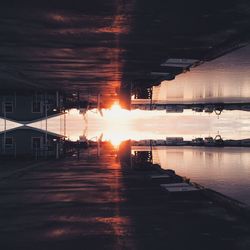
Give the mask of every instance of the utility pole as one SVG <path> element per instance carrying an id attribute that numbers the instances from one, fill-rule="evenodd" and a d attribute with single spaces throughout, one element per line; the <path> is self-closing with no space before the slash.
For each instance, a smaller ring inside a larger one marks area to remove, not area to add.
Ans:
<path id="1" fill-rule="evenodd" d="M 5 155 L 6 151 L 6 134 L 7 126 L 6 121 L 7 123 L 6 118 L 6 107 L 5 96 L 3 102 L 3 103 L 2 107 L 3 105 L 4 115 L 4 133 L 3 148 L 3 152 Z"/>
<path id="2" fill-rule="evenodd" d="M 47 97 L 47 93 L 45 93 L 45 106 L 44 104 L 45 108 L 45 158 L 47 159 L 48 143 L 48 123 L 47 125 L 48 121 L 47 121 L 48 119 L 48 113 L 47 113 L 48 111 L 48 107 L 47 100 L 48 102 Z"/>

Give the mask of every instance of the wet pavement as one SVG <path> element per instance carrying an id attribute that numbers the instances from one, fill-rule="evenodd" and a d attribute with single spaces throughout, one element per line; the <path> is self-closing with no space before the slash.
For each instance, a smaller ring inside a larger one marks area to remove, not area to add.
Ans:
<path id="1" fill-rule="evenodd" d="M 130 82 L 146 85 L 160 84 L 159 80 L 151 78 L 151 71 L 169 72 L 174 74 L 182 72 L 177 68 L 160 67 L 167 58 L 188 58 L 200 60 L 209 60 L 240 46 L 244 45 L 248 39 L 250 9 L 246 1 L 211 1 L 202 4 L 198 1 L 194 0 L 186 2 L 180 1 L 174 3 L 146 0 L 134 1 L 109 0 L 105 2 L 98 0 L 84 2 L 77 0 L 72 2 L 62 1 L 21 1 L 11 0 L 13 1 L 2 1 L 0 11 L 1 21 L 0 70 L 1 88 L 16 89 L 30 88 L 35 89 L 59 89 L 67 91 L 80 91 L 83 98 L 94 99 L 93 95 L 102 94 L 106 106 L 116 100 L 121 87 L 125 99 L 122 103 L 128 108 L 126 91 L 130 90 Z"/>
<path id="2" fill-rule="evenodd" d="M 0 218 L 1 222 L 0 231 L 1 238 L 0 243 L 2 249 L 141 249 L 202 249 L 249 249 L 249 224 L 245 217 L 240 216 L 208 198 L 199 192 L 191 194 L 169 195 L 161 189 L 159 183 L 152 182 L 149 177 L 153 174 L 163 174 L 164 172 L 155 166 L 151 168 L 132 168 L 128 163 L 126 154 L 118 155 L 111 145 L 105 144 L 102 149 L 100 157 L 96 158 L 96 148 L 86 150 L 81 153 L 79 159 L 73 156 L 63 160 L 47 162 L 11 176 L 7 179 L 1 181 L 1 209 Z"/>

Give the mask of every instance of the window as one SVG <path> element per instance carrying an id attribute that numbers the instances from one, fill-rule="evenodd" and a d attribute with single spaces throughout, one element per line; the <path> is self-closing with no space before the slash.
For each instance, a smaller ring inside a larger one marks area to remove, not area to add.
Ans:
<path id="1" fill-rule="evenodd" d="M 33 101 L 32 104 L 32 112 L 35 113 L 41 113 L 41 102 L 39 101 Z"/>
<path id="2" fill-rule="evenodd" d="M 6 113 L 12 113 L 13 111 L 13 103 L 11 102 L 5 102 L 4 105 L 4 109 Z"/>
<path id="3" fill-rule="evenodd" d="M 12 148 L 13 146 L 13 138 L 11 137 L 6 137 L 5 140 L 5 147 L 8 148 Z"/>
<path id="4" fill-rule="evenodd" d="M 40 149 L 41 147 L 41 141 L 42 143 L 41 137 L 33 137 L 32 140 L 32 148 L 35 149 Z"/>

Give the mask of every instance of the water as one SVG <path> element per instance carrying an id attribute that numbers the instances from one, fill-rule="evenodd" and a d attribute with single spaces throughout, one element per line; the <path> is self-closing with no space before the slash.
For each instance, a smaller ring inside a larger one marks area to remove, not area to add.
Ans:
<path id="1" fill-rule="evenodd" d="M 231 103 L 236 102 L 250 102 L 250 77 L 249 73 L 250 69 L 250 63 L 249 59 L 250 53 L 250 46 L 245 47 L 232 52 L 212 61 L 207 62 L 195 68 L 191 68 L 191 71 L 177 76 L 175 80 L 171 81 L 165 81 L 158 87 L 154 87 L 153 99 L 158 102 L 176 103 L 211 102 L 226 102 Z"/>
<path id="2" fill-rule="evenodd" d="M 195 182 L 246 203 L 250 206 L 250 160 L 249 156 L 250 152 L 250 148 L 218 148 L 196 147 L 157 147 L 152 149 L 153 163 L 159 164 L 164 169 L 171 169 L 175 170 L 177 174 L 191 179 L 191 181 Z"/>

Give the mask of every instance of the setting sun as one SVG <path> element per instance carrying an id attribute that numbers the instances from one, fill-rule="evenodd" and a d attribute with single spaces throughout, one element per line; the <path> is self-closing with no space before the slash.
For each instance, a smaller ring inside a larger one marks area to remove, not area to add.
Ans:
<path id="1" fill-rule="evenodd" d="M 122 109 L 118 103 L 115 103 L 110 109 L 106 110 L 105 111 L 105 117 L 108 119 L 110 119 L 113 118 L 117 120 L 113 121 L 115 120 L 111 121 L 117 123 L 125 122 L 127 121 L 130 115 L 130 111 L 123 109 Z"/>
<path id="2" fill-rule="evenodd" d="M 130 139 L 130 132 L 129 134 L 130 128 L 131 116 L 131 112 L 127 110 L 121 108 L 119 104 L 115 103 L 110 109 L 106 110 L 103 111 L 103 117 L 105 125 L 104 138 L 106 140 L 110 141 L 114 146 L 118 146 L 122 141 Z"/>

